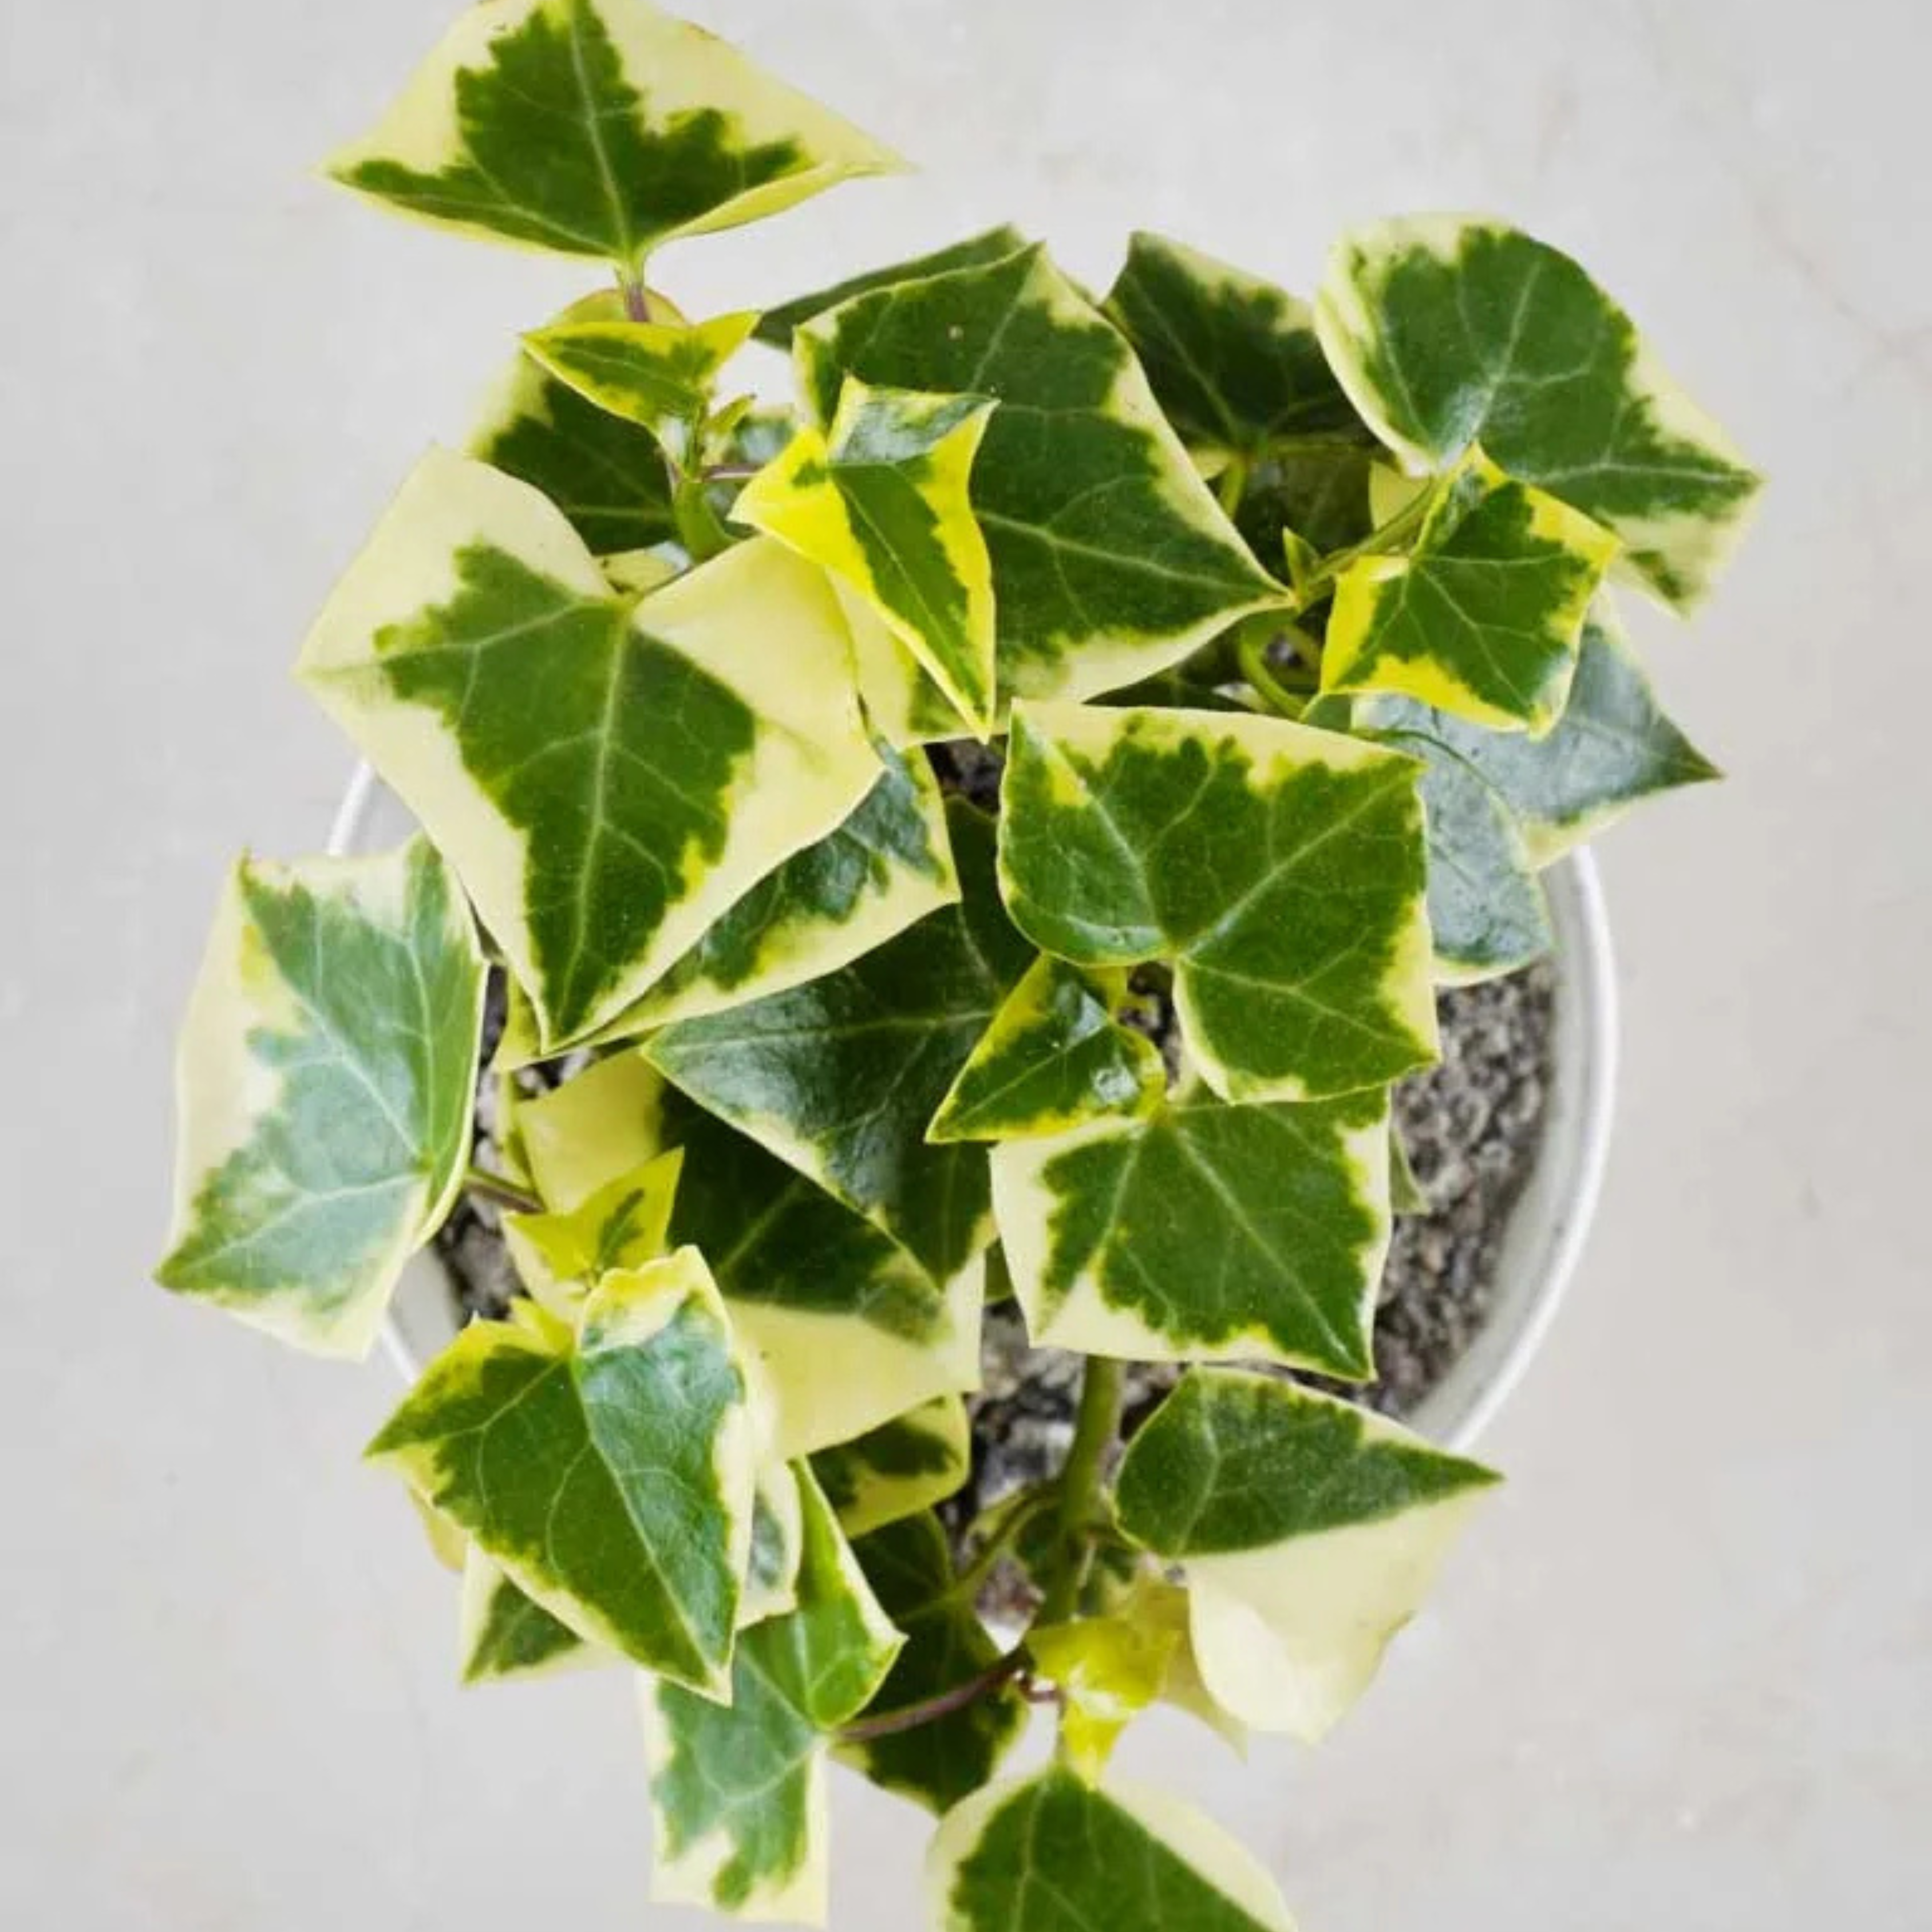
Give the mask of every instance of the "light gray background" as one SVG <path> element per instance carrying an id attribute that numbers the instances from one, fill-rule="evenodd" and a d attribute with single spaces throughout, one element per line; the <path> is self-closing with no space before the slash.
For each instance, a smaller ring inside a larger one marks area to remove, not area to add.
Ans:
<path id="1" fill-rule="evenodd" d="M 1369 0 L 689 0 L 704 16 L 926 164 L 920 178 L 850 189 L 763 229 L 679 250 L 660 274 L 689 307 L 759 300 L 1004 217 L 1049 235 L 1076 273 L 1104 281 L 1132 225 L 1156 226 L 1306 290 L 1336 226 L 1385 210 L 1466 206 L 1502 211 L 1581 254 L 1776 480 L 1746 557 L 1694 634 L 1641 625 L 1670 703 L 1734 775 L 1728 788 L 1664 803 L 1603 846 L 1630 1022 L 1619 1128 L 1600 1226 L 1555 1339 L 1486 1445 L 1514 1478 L 1374 1694 L 1320 1754 L 1264 1745 L 1244 1773 L 1207 1733 L 1158 1722 L 1126 1755 L 1202 1798 L 1266 1856 L 1310 1932 L 1690 1932 L 1925 1925 L 1932 1703 L 1926 1093 L 1932 1087 L 1928 386 L 1932 384 L 1932 172 L 1925 166 L 1923 9 L 1850 1 L 1398 5 Z M 574 272 L 388 222 L 304 172 L 370 117 L 445 22 L 452 0 L 98 0 L 87 6 L 8 1 L 0 36 L 0 766 L 4 1384 L 0 1420 L 0 1924 L 106 1932 L 688 1925 L 646 1906 L 645 1786 L 625 1686 L 598 1678 L 464 1694 L 451 1682 L 452 1594 L 402 1500 L 356 1458 L 394 1391 L 386 1372 L 314 1364 L 148 1288 L 166 1198 L 168 1038 L 231 848 L 293 854 L 320 842 L 348 756 L 285 675 L 310 613 L 422 445 L 454 435 L 508 341 L 581 286 Z M 920 1817 L 842 1786 L 836 1925 L 869 1932 L 912 1924 Z"/>

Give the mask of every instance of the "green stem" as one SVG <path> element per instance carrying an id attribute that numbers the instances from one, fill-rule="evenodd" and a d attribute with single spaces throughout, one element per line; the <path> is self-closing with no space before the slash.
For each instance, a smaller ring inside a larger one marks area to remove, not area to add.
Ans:
<path id="1" fill-rule="evenodd" d="M 949 1598 L 974 1601 L 986 1581 L 1024 1530 L 1048 1509 L 1058 1505 L 1058 1492 L 1046 1488 L 1022 1497 L 994 1525 L 970 1561 L 958 1573 L 946 1594 Z"/>
<path id="2" fill-rule="evenodd" d="M 1215 481 L 1215 490 L 1220 507 L 1230 518 L 1234 515 L 1246 493 L 1250 473 L 1250 465 L 1245 457 L 1234 455 Z"/>
<path id="3" fill-rule="evenodd" d="M 1384 554 L 1397 548 L 1421 524 L 1434 500 L 1436 490 L 1425 488 L 1392 517 L 1358 544 L 1328 555 L 1310 574 L 1300 590 L 1299 604 L 1304 610 L 1330 593 L 1338 577 L 1353 563 L 1365 557 Z"/>
<path id="4" fill-rule="evenodd" d="M 1267 661 L 1267 642 L 1258 637 L 1244 637 L 1239 644 L 1238 652 L 1242 676 L 1271 710 L 1290 720 L 1299 719 L 1304 709 L 1305 702 L 1281 683 Z"/>
<path id="5" fill-rule="evenodd" d="M 1100 1499 L 1107 1454 L 1118 1434 L 1124 1386 L 1125 1364 L 1114 1359 L 1091 1356 L 1086 1361 L 1074 1438 L 1058 1483 L 1059 1516 L 1067 1558 L 1042 1606 L 1041 1620 L 1050 1623 L 1063 1621 L 1076 1610 L 1093 1548 L 1091 1527 Z"/>
<path id="6" fill-rule="evenodd" d="M 537 1197 L 512 1182 L 472 1164 L 466 1169 L 464 1185 L 466 1190 L 519 1212 L 534 1214 L 543 1211 L 543 1204 Z"/>

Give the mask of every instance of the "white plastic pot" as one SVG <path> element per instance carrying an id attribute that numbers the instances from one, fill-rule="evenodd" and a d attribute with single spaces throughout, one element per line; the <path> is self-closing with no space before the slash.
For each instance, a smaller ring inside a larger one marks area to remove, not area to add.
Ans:
<path id="1" fill-rule="evenodd" d="M 1504 1234 L 1489 1316 L 1468 1348 L 1409 1420 L 1430 1440 L 1464 1450 L 1472 1447 L 1520 1377 L 1547 1330 L 1583 1246 L 1597 1203 L 1609 1141 L 1617 1054 L 1616 995 L 1609 928 L 1596 870 L 1588 854 L 1577 851 L 1544 873 L 1555 936 L 1557 971 L 1551 1075 L 1540 1147 L 1531 1178 Z M 446 1277 L 432 1254 L 425 1252 L 406 1270 L 384 1330 L 384 1343 L 400 1372 L 410 1381 L 454 1334 L 457 1318 Z M 329 837 L 328 851 L 344 856 L 380 850 L 401 842 L 416 828 L 407 812 L 365 764 L 352 777 Z"/>

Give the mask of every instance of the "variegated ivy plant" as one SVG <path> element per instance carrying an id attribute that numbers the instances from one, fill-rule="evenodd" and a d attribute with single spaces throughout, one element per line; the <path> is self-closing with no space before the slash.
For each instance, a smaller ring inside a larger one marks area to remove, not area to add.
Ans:
<path id="1" fill-rule="evenodd" d="M 1276 1371 L 1372 1378 L 1371 1312 L 1390 1223 L 1390 1085 L 1436 1054 L 1435 988 L 1520 967 L 1550 943 L 1538 870 L 1637 798 L 1713 775 L 1661 710 L 1610 610 L 1611 574 L 1681 610 L 1708 587 L 1758 484 L 1585 272 L 1556 250 L 1492 220 L 1397 219 L 1346 236 L 1309 304 L 1174 242 L 1141 235 L 1102 300 L 1004 228 L 768 310 L 692 319 L 658 287 L 659 250 L 900 164 L 883 148 L 645 0 L 495 0 L 470 9 L 335 176 L 424 222 L 600 262 L 615 280 L 525 337 L 466 446 L 422 459 L 314 626 L 298 674 L 423 828 L 392 854 L 237 866 L 224 898 L 183 1042 L 179 1211 L 163 1281 L 314 1352 L 361 1355 L 399 1278 L 466 1187 L 492 1197 L 527 1295 L 509 1320 L 471 1324 L 429 1366 L 369 1450 L 404 1479 L 462 1578 L 462 1670 L 472 1680 L 604 1665 L 643 1687 L 661 1895 L 754 1918 L 823 1919 L 829 1759 L 941 1814 L 931 1862 L 940 1923 L 956 1932 L 1285 1927 L 1270 1880 L 1193 1811 L 1106 1775 L 1121 1727 L 1163 1699 L 1221 1729 L 1319 1736 L 1359 1694 L 1492 1474 Z M 1066 1467 L 963 1528 L 936 1512 L 964 1478 L 982 1306 L 1013 1293 L 1034 1339 L 1090 1358 Z M 501 1085 L 500 1170 L 480 1171 L 471 1143 L 488 974 L 509 1000 L 492 1071 L 560 1064 L 572 1078 Z M 1123 1361 L 1195 1364 L 1118 1456 Z M 994 1635 L 974 1615 L 980 1584 L 1005 1560 L 1029 1573 L 1036 1618 Z M 1044 1774 L 994 1782 L 1030 1702 L 1054 1702 L 1060 1750 Z M 961 739 L 1004 752 L 998 817 L 943 791 Z M 796 408 L 755 407 L 734 379 L 752 339 L 790 360 Z"/>

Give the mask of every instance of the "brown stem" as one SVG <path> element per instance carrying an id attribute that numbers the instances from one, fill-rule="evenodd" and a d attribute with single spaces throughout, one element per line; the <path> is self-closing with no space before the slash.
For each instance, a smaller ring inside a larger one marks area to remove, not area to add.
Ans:
<path id="1" fill-rule="evenodd" d="M 520 1213 L 538 1214 L 543 1210 L 543 1204 L 536 1196 L 503 1178 L 492 1174 L 472 1164 L 466 1171 L 464 1183 L 466 1190 L 483 1196 Z"/>
<path id="2" fill-rule="evenodd" d="M 980 1672 L 948 1690 L 892 1712 L 859 1720 L 843 1727 L 837 1734 L 838 1742 L 845 1744 L 861 1743 L 909 1731 L 964 1708 L 1007 1681 L 1024 1667 L 1028 1659 L 1023 1645 L 1007 1653 Z"/>

